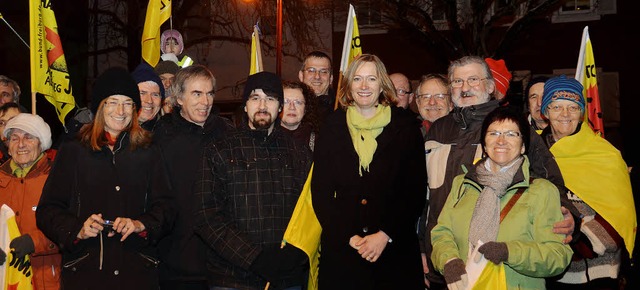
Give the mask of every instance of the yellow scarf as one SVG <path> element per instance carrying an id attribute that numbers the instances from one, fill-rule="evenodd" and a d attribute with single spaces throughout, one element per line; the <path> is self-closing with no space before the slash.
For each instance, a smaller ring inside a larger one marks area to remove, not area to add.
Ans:
<path id="1" fill-rule="evenodd" d="M 603 138 L 595 134 L 589 127 L 587 122 L 583 122 L 580 131 L 573 135 L 564 137 L 557 141 L 550 149 L 558 164 L 565 182 L 566 187 L 588 204 L 608 222 L 624 240 L 628 252 L 632 256 L 637 227 L 636 214 L 628 169 L 626 164 L 618 150 Z"/>
<path id="2" fill-rule="evenodd" d="M 381 134 L 385 126 L 390 123 L 391 117 L 391 110 L 388 106 L 378 105 L 376 108 L 376 112 L 373 117 L 366 119 L 360 114 L 354 106 L 349 106 L 347 109 L 347 123 L 354 147 L 355 150 L 359 157 L 359 173 L 362 177 L 362 169 L 369 172 L 369 166 L 372 160 L 377 147 L 377 141 L 374 139 Z"/>

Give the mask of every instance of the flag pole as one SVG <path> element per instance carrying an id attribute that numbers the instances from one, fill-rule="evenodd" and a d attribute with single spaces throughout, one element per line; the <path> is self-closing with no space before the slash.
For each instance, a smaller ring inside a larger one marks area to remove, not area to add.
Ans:
<path id="1" fill-rule="evenodd" d="M 30 49 L 30 47 L 26 42 L 17 32 L 6 20 L 3 16 L 1 12 L 0 14 L 0 19 L 2 19 L 5 24 L 6 22 L 6 24 L 14 33 L 25 45 L 26 46 Z"/>

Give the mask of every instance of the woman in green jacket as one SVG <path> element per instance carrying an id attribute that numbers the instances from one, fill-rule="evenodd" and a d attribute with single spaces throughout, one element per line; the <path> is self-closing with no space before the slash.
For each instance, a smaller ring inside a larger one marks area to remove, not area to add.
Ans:
<path id="1" fill-rule="evenodd" d="M 452 190 L 438 219 L 438 223 L 431 232 L 433 249 L 432 259 L 437 270 L 443 274 L 449 289 L 464 289 L 467 285 L 467 273 L 465 267 L 468 262 L 468 255 L 477 247 L 479 252 L 491 263 L 504 265 L 507 289 L 545 289 L 545 277 L 559 275 L 570 262 L 572 254 L 571 247 L 562 243 L 563 235 L 552 233 L 553 224 L 563 219 L 557 187 L 545 179 L 530 179 L 529 162 L 525 154 L 529 144 L 529 125 L 520 113 L 506 107 L 499 107 L 488 115 L 483 123 L 481 131 L 481 144 L 486 157 L 477 162 L 469 172 L 458 176 L 454 180 Z"/>

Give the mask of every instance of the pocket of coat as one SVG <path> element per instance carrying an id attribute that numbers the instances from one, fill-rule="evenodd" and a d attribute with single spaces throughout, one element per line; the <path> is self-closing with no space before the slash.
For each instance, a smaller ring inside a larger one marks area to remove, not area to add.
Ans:
<path id="1" fill-rule="evenodd" d="M 149 267 L 157 267 L 160 262 L 159 260 L 151 256 L 140 253 L 137 254 L 144 259 L 147 263 L 146 265 Z"/>
<path id="2" fill-rule="evenodd" d="M 63 264 L 63 268 L 67 269 L 72 268 L 79 263 L 87 258 L 87 257 L 91 254 L 87 253 L 82 256 L 80 256 L 80 257 L 70 261 Z"/>

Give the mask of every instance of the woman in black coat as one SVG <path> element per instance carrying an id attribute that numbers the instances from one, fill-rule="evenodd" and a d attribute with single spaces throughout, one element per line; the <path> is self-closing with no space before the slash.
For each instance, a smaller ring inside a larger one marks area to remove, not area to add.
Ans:
<path id="1" fill-rule="evenodd" d="M 423 141 L 418 120 L 411 114 L 395 107 L 395 90 L 383 64 L 377 56 L 364 54 L 354 60 L 346 71 L 344 81 L 339 89 L 339 99 L 342 109 L 329 116 L 321 130 L 314 154 L 314 168 L 311 187 L 314 210 L 322 227 L 320 260 L 318 281 L 320 289 L 425 289 L 416 225 L 425 203 L 427 184 Z"/>
<path id="2" fill-rule="evenodd" d="M 95 116 L 94 120 L 82 128 L 77 139 L 63 144 L 57 155 L 36 212 L 37 225 L 49 239 L 58 244 L 63 254 L 62 289 L 158 289 L 157 264 L 155 242 L 169 229 L 174 217 L 174 211 L 169 205 L 170 188 L 159 152 L 150 146 L 150 134 L 138 125 L 136 108 L 140 108 L 140 97 L 136 83 L 125 69 L 111 68 L 103 73 L 96 81 L 93 88 L 91 109 Z"/>

